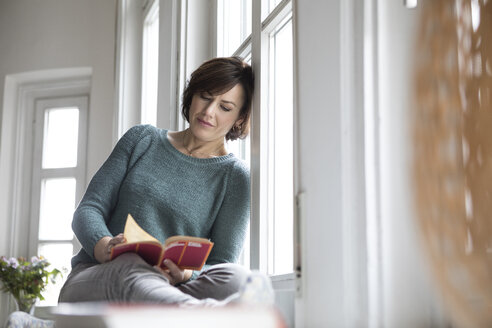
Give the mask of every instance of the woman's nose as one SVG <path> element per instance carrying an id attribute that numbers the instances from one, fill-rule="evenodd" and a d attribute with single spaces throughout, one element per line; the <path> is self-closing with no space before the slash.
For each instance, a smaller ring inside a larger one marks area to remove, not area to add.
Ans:
<path id="1" fill-rule="evenodd" d="M 211 101 L 205 105 L 203 109 L 203 113 L 207 115 L 212 115 L 214 112 L 216 105 L 214 101 Z"/>

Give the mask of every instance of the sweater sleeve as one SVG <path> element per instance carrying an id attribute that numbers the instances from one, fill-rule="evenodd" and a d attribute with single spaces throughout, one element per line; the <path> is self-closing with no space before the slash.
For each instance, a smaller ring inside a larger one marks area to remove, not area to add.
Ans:
<path id="1" fill-rule="evenodd" d="M 109 220 L 113 209 L 117 203 L 119 188 L 126 175 L 127 171 L 136 160 L 133 152 L 136 145 L 141 139 L 147 127 L 140 125 L 129 129 L 118 142 L 109 157 L 93 177 L 82 199 L 74 213 L 72 224 L 72 228 L 86 253 L 92 257 L 95 244 L 104 236 L 112 236 L 106 224 Z"/>
<path id="2" fill-rule="evenodd" d="M 236 262 L 241 252 L 250 218 L 250 184 L 249 171 L 242 162 L 237 162 L 229 174 L 226 190 L 226 194 L 221 207 L 212 228 L 211 235 L 211 240 L 215 243 L 207 264 L 230 263 Z"/>

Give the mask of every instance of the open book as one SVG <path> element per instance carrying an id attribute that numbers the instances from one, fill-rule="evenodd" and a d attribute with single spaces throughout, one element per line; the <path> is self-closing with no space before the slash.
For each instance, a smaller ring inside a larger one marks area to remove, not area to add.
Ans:
<path id="1" fill-rule="evenodd" d="M 201 270 L 207 259 L 214 243 L 204 238 L 188 236 L 175 236 L 169 237 L 163 245 L 155 238 L 142 229 L 135 221 L 132 216 L 128 214 L 124 230 L 124 235 L 127 242 L 114 246 L 111 250 L 111 260 L 123 253 L 130 252 L 134 252 L 138 254 L 147 262 L 152 265 L 158 265 L 165 270 L 166 267 L 163 262 L 166 259 L 170 259 L 182 269 Z"/>

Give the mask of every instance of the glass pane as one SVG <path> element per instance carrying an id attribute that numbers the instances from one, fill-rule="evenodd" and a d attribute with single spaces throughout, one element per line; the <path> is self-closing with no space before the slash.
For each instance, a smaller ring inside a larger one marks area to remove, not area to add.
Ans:
<path id="1" fill-rule="evenodd" d="M 273 186 L 273 221 L 271 225 L 273 232 L 271 244 L 273 248 L 273 274 L 280 274 L 293 272 L 293 149 L 293 77 L 292 22 L 290 18 L 288 21 L 281 25 L 279 29 L 271 35 L 271 47 L 273 59 L 272 73 L 273 79 L 273 118 L 270 127 L 273 138 L 273 147 L 269 154 L 272 164 L 270 173 Z"/>
<path id="2" fill-rule="evenodd" d="M 72 240 L 73 234 L 71 227 L 72 218 L 75 206 L 75 194 L 76 182 L 75 178 L 59 178 L 55 179 L 46 179 L 42 181 L 41 188 L 40 218 L 39 227 L 39 240 Z"/>
<path id="3" fill-rule="evenodd" d="M 282 0 L 263 0 L 262 3 L 262 21 L 270 14 L 281 1 Z"/>
<path id="4" fill-rule="evenodd" d="M 45 300 L 39 302 L 38 306 L 56 306 L 60 290 L 66 280 L 72 265 L 70 263 L 73 252 L 73 245 L 70 243 L 45 243 L 43 244 L 39 244 L 38 249 L 38 255 L 43 256 L 51 264 L 49 268 L 51 270 L 55 268 L 63 272 L 62 273 L 63 277 L 57 279 L 55 284 L 49 283 L 46 289 L 42 294 Z"/>
<path id="5" fill-rule="evenodd" d="M 233 141 L 229 141 L 227 144 L 228 151 L 234 154 L 238 158 L 242 159 L 249 168 L 250 164 L 250 153 L 251 155 L 250 146 L 250 136 L 249 136 L 243 140 L 239 139 Z M 239 259 L 239 263 L 248 268 L 250 268 L 250 226 L 248 225 L 242 253 L 241 254 Z M 244 59 L 244 61 L 251 65 L 251 53 L 248 53 Z"/>
<path id="6" fill-rule="evenodd" d="M 51 168 L 74 167 L 77 165 L 77 153 L 79 114 L 79 108 L 60 108 L 46 109 L 45 114 L 42 167 L 45 168 Z"/>
<path id="7" fill-rule="evenodd" d="M 217 52 L 218 56 L 231 56 L 251 33 L 252 7 L 252 0 L 218 0 L 217 23 Z"/>
<path id="8" fill-rule="evenodd" d="M 142 95 L 142 113 L 141 124 L 151 124 L 156 126 L 157 118 L 157 104 L 158 82 L 158 67 L 159 45 L 159 12 L 158 1 L 155 1 L 153 7 L 149 12 L 145 20 L 144 26 L 143 43 Z"/>
<path id="9" fill-rule="evenodd" d="M 238 139 L 233 141 L 229 141 L 227 144 L 228 151 L 232 153 L 238 158 L 242 159 L 249 168 L 250 160 L 250 138 L 249 136 L 243 140 Z"/>

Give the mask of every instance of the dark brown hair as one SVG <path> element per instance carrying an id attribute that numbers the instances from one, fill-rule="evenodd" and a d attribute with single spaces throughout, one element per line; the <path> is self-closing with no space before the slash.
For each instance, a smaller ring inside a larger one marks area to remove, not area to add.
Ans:
<path id="1" fill-rule="evenodd" d="M 241 84 L 244 94 L 243 104 L 240 110 L 238 120 L 243 119 L 239 126 L 234 125 L 229 132 L 225 135 L 226 140 L 235 140 L 239 138 L 243 139 L 248 135 L 250 123 L 251 106 L 254 89 L 254 75 L 251 66 L 246 63 L 239 57 L 221 57 L 208 60 L 192 73 L 183 93 L 182 106 L 182 114 L 189 123 L 189 112 L 194 94 L 205 92 L 214 95 L 219 95 L 227 92 L 237 84 Z"/>

